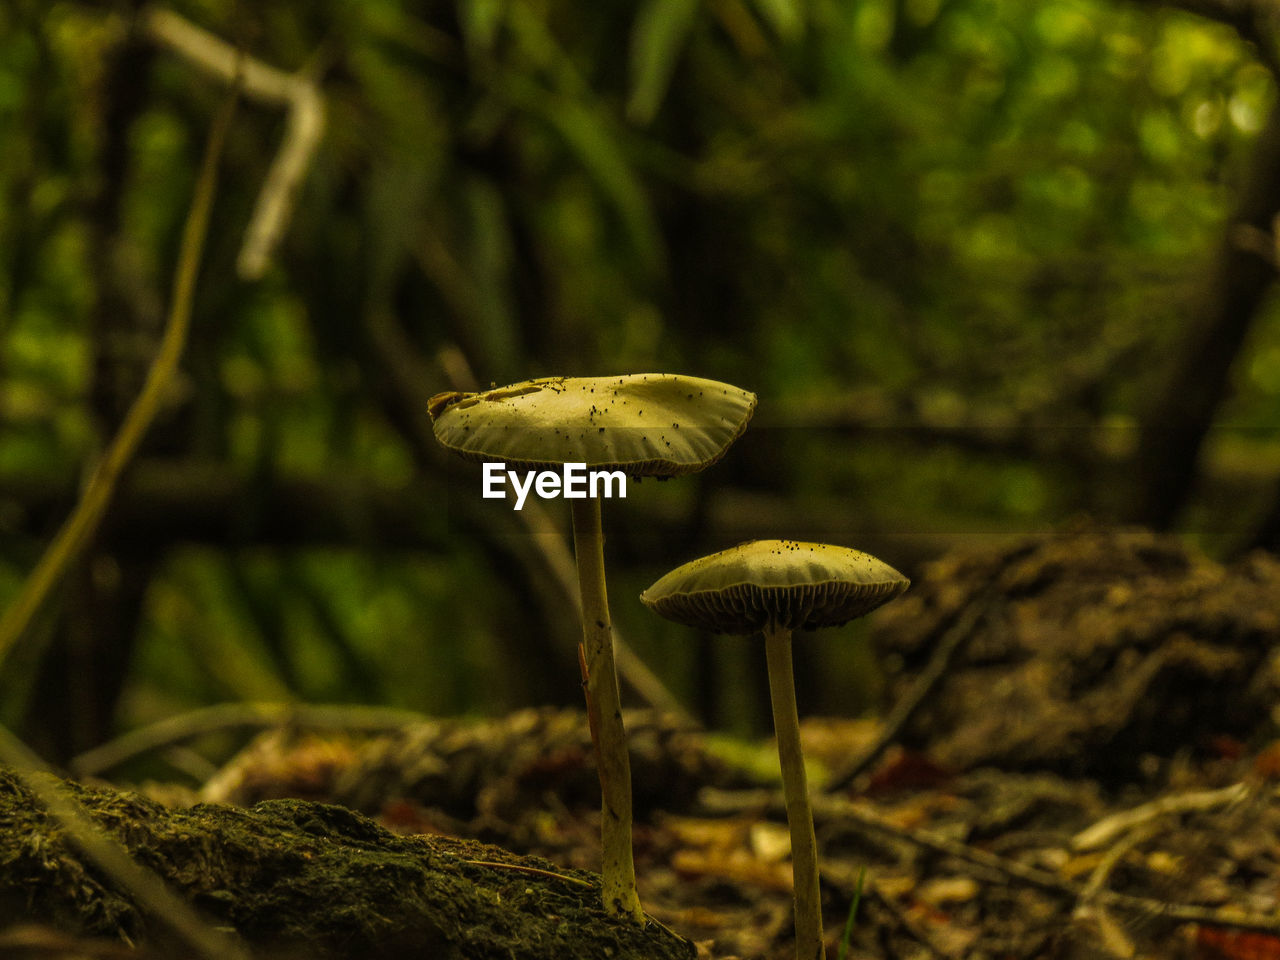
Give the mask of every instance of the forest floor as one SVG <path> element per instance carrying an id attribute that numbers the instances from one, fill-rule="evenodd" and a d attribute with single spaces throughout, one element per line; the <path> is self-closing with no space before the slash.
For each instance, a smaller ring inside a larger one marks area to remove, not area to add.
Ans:
<path id="1" fill-rule="evenodd" d="M 813 779 L 829 957 L 835 959 L 856 896 L 847 956 L 858 958 L 1175 958 L 1208 960 L 1280 958 L 1280 745 L 1276 725 L 1280 623 L 1280 562 L 1258 554 L 1226 567 L 1149 533 L 1080 528 L 1010 546 L 947 556 L 929 568 L 909 594 L 878 618 L 875 642 L 890 678 L 891 711 L 885 721 L 807 721 L 803 733 Z M 620 932 L 596 907 L 593 871 L 599 868 L 598 795 L 590 737 L 581 713 L 546 709 L 480 722 L 441 720 L 367 738 L 275 729 L 259 735 L 198 792 L 167 785 L 143 785 L 153 799 L 80 791 L 88 807 L 162 875 L 267 957 L 305 942 L 310 956 L 423 957 L 792 957 L 789 840 L 767 744 L 730 751 L 723 741 L 649 713 L 629 714 L 636 812 L 635 843 L 641 898 L 654 924 Z M 0 859 L 0 917 L 16 917 L 15 897 L 40 924 L 0 932 L 0 956 L 114 956 L 119 946 L 62 940 L 64 933 L 149 939 L 157 925 L 89 868 L 83 868 L 15 780 L 0 780 Z M 420 905 L 426 888 L 443 894 L 445 916 L 406 920 L 398 895 Z M 271 896 L 240 902 L 264 873 Z M 75 896 L 32 894 L 56 879 Z M 584 939 L 564 941 L 568 916 Z M 198 861 L 207 871 L 198 884 L 186 870 Z M 294 877 L 321 884 L 289 893 Z"/>

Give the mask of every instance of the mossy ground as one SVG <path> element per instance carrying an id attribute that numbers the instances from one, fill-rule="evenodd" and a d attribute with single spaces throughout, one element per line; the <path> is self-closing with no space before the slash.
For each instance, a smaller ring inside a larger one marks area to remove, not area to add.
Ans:
<path id="1" fill-rule="evenodd" d="M 217 926 L 235 931 L 256 955 L 355 958 L 410 956 L 475 960 L 523 958 L 689 958 L 693 947 L 656 924 L 641 927 L 607 917 L 599 905 L 599 877 L 472 841 L 430 836 L 398 837 L 361 815 L 341 807 L 296 800 L 265 801 L 245 810 L 211 803 L 174 811 L 134 794 L 67 785 L 94 821 L 124 843 L 136 861 L 157 873 Z M 165 927 L 86 861 L 13 773 L 0 769 L 0 924 L 32 920 L 70 932 L 147 943 L 163 938 Z"/>

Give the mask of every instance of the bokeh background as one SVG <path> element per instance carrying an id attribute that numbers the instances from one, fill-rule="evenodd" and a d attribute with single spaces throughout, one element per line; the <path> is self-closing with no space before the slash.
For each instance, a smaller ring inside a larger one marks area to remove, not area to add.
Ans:
<path id="1" fill-rule="evenodd" d="M 183 369 L 94 542 L 0 668 L 0 718 L 53 758 L 66 758 L 122 730 L 207 703 L 246 700 L 382 703 L 444 716 L 579 702 L 576 613 L 562 586 L 568 511 L 555 501 L 533 522 L 476 497 L 480 472 L 437 449 L 424 411 L 432 393 L 551 375 L 676 372 L 724 380 L 759 393 L 756 421 L 723 462 L 698 477 L 640 485 L 604 510 L 613 614 L 621 635 L 685 709 L 714 728 L 752 734 L 768 728 L 762 652 L 750 641 L 701 636 L 652 617 L 635 597 L 670 566 L 754 536 L 818 539 L 867 549 L 910 574 L 950 547 L 1045 530 L 1081 517 L 1176 530 L 1215 555 L 1280 545 L 1280 320 L 1271 301 L 1280 177 L 1275 14 L 1261 1 L 931 0 L 388 0 L 250 3 L 181 0 L 163 9 L 284 76 L 320 96 L 323 136 L 296 160 L 297 198 L 264 270 L 244 269 L 245 234 L 280 151 L 298 147 L 297 114 L 247 89 L 231 125 Z M 199 159 L 228 85 L 135 4 L 12 0 L 0 5 L 0 605 L 8 603 L 74 504 L 84 478 L 138 391 L 161 334 Z M 878 708 L 877 672 L 858 624 L 797 643 L 802 712 L 853 715 Z"/>

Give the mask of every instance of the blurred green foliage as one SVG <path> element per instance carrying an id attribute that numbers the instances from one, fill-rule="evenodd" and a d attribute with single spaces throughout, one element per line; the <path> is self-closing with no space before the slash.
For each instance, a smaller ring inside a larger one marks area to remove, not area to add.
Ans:
<path id="1" fill-rule="evenodd" d="M 639 488 L 608 517 L 616 621 L 681 697 L 742 728 L 765 714 L 745 699 L 754 649 L 730 641 L 698 642 L 644 616 L 633 596 L 661 571 L 738 533 L 853 541 L 911 569 L 953 534 L 1007 533 L 1115 505 L 1067 456 L 935 436 L 938 423 L 983 433 L 1024 417 L 1069 452 L 1100 426 L 1122 440 L 1195 307 L 1196 291 L 1275 95 L 1270 75 L 1229 28 L 1161 7 L 1108 0 L 673 0 L 585 5 L 546 0 L 372 0 L 357 4 L 182 0 L 172 9 L 276 68 L 315 71 L 329 120 L 272 270 L 253 283 L 234 275 L 242 233 L 284 128 L 277 109 L 246 102 L 233 129 L 183 380 L 146 456 L 217 466 L 252 490 L 218 537 L 171 518 L 171 536 L 111 529 L 98 552 L 122 566 L 152 560 L 118 721 L 125 725 L 199 703 L 235 698 L 367 699 L 438 712 L 494 711 L 530 700 L 577 698 L 569 610 L 560 617 L 519 530 L 448 511 L 454 487 L 423 436 L 395 364 L 408 361 L 420 396 L 455 387 L 436 358 L 463 357 L 482 385 L 545 375 L 663 370 L 725 379 L 762 395 L 757 424 L 725 463 L 698 480 Z M 0 572 L 3 603 L 69 506 L 45 516 L 30 505 L 32 486 L 71 494 L 113 419 L 100 400 L 106 383 L 127 396 L 155 346 L 198 155 L 223 86 L 175 55 L 156 49 L 127 77 L 110 69 L 130 27 L 123 6 L 18 0 L 0 7 Z M 1256 323 L 1228 410 L 1238 454 L 1254 464 L 1276 453 L 1267 429 L 1280 413 L 1280 328 L 1271 309 Z M 808 683 L 812 709 L 856 711 L 868 706 L 867 657 L 835 634 L 815 637 Z M 295 478 L 355 491 L 336 499 L 342 535 L 269 532 L 271 485 Z M 366 497 L 422 491 L 447 516 L 391 547 Z M 562 654 L 563 683 L 534 684 L 524 634 L 538 634 Z M 0 688 L 26 690 L 31 657 L 6 665 Z M 112 135 L 124 145 L 118 171 L 109 166 Z M 20 696 L 0 708 L 8 722 L 22 715 Z M 1206 529 L 1224 514 L 1200 504 Z M 54 614 L 40 636 L 66 628 Z"/>

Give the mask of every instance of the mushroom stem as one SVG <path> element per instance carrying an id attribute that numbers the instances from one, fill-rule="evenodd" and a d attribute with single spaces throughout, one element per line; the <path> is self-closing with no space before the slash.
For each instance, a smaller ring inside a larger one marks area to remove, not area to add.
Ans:
<path id="1" fill-rule="evenodd" d="M 791 651 L 791 630 L 770 623 L 764 631 L 773 716 L 781 767 L 793 862 L 794 908 L 797 960 L 823 960 L 825 953 L 815 833 L 800 740 Z"/>
<path id="2" fill-rule="evenodd" d="M 592 713 L 593 728 L 598 732 L 597 763 L 602 795 L 603 902 L 607 912 L 643 923 L 644 917 L 636 889 L 632 847 L 632 805 L 631 780 L 627 742 L 621 712 L 619 686 L 615 668 L 611 625 L 605 585 L 602 530 L 599 501 L 593 498 L 571 500 L 587 673 L 588 710 Z"/>

